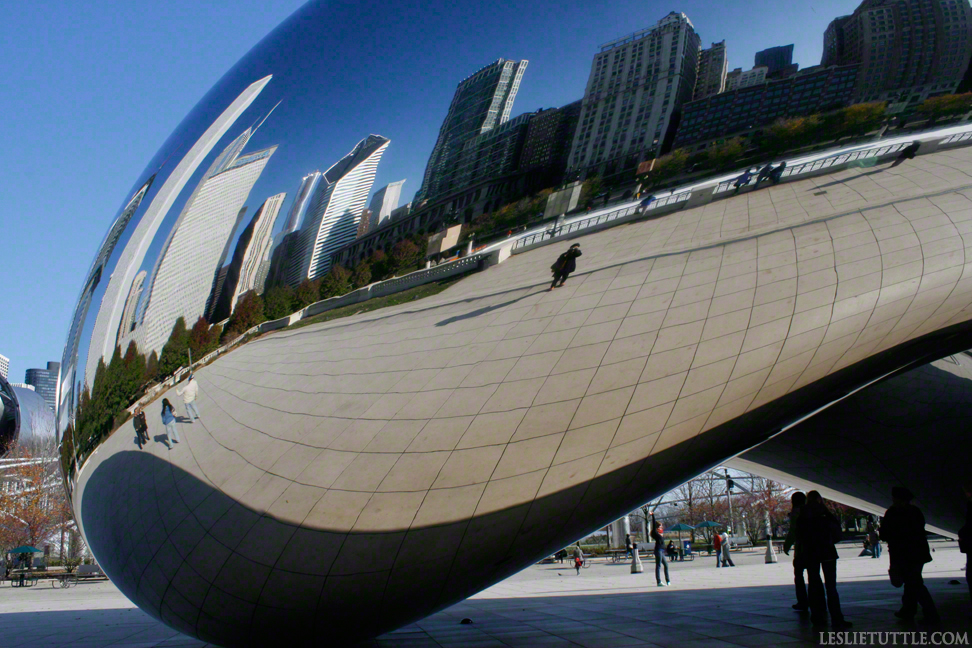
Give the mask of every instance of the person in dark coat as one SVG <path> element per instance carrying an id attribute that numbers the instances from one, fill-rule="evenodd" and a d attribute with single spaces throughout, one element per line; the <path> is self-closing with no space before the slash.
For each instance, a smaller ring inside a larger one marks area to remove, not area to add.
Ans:
<path id="1" fill-rule="evenodd" d="M 773 185 L 775 185 L 779 183 L 782 177 L 782 175 L 786 167 L 786 161 L 782 161 L 779 166 L 773 169 L 769 174 L 769 178 Z"/>
<path id="2" fill-rule="evenodd" d="M 969 479 L 966 483 L 963 488 L 967 501 L 966 519 L 965 524 L 959 531 L 959 545 L 960 551 L 966 555 L 966 577 L 970 592 L 970 599 L 972 599 L 972 576 L 969 575 L 972 570 L 972 479 Z"/>
<path id="3" fill-rule="evenodd" d="M 574 272 L 576 268 L 576 258 L 582 255 L 579 242 L 571 245 L 567 252 L 563 253 L 551 267 L 553 274 L 553 281 L 549 289 L 552 290 L 557 287 L 563 286 L 570 273 Z"/>
<path id="4" fill-rule="evenodd" d="M 811 621 L 814 626 L 826 625 L 827 613 L 829 609 L 831 625 L 833 629 L 844 629 L 853 625 L 844 618 L 841 610 L 836 584 L 836 563 L 838 555 L 834 545 L 840 534 L 840 524 L 836 516 L 827 509 L 821 496 L 818 491 L 810 491 L 807 495 L 807 502 L 802 508 L 797 521 L 798 552 L 807 571 L 809 583 L 808 593 Z M 821 582 L 821 570 L 823 574 L 823 582 Z"/>
<path id="5" fill-rule="evenodd" d="M 772 163 L 767 163 L 759 172 L 756 179 L 754 190 L 759 188 L 759 185 L 765 180 L 769 179 L 773 169 Z"/>
<path id="6" fill-rule="evenodd" d="M 668 563 L 665 556 L 664 539 L 664 530 L 660 522 L 656 522 L 654 514 L 652 514 L 651 530 L 650 536 L 654 543 L 653 551 L 655 560 L 655 569 L 657 586 L 661 587 L 666 586 L 671 586 L 669 575 Z M 665 581 L 661 581 L 661 572 L 662 568 L 664 569 Z"/>
<path id="7" fill-rule="evenodd" d="M 144 443 L 148 443 L 148 428 L 145 414 L 141 407 L 137 407 L 133 417 L 133 425 L 136 432 L 138 445 L 141 450 Z"/>
<path id="8" fill-rule="evenodd" d="M 918 605 L 921 605 L 925 621 L 934 623 L 940 620 L 935 604 L 923 582 L 922 571 L 925 564 L 932 561 L 924 527 L 925 519 L 919 508 L 911 504 L 913 495 L 906 487 L 896 486 L 892 488 L 892 505 L 886 512 L 881 523 L 879 537 L 888 544 L 892 579 L 900 578 L 904 586 L 901 609 L 894 614 L 899 618 L 911 621 L 916 614 Z"/>
<path id="9" fill-rule="evenodd" d="M 735 188 L 734 193 L 738 193 L 741 188 L 749 183 L 753 176 L 753 174 L 751 170 L 747 168 L 741 175 L 737 177 L 733 184 Z"/>
<path id="10" fill-rule="evenodd" d="M 906 160 L 914 159 L 921 145 L 921 141 L 914 141 L 901 151 L 898 156 L 892 164 L 891 168 L 895 167 L 901 164 Z"/>
<path id="11" fill-rule="evenodd" d="M 791 494 L 791 502 L 792 508 L 789 515 L 790 521 L 789 530 L 785 539 L 783 547 L 784 553 L 788 555 L 792 546 L 794 552 L 793 559 L 794 580 L 797 602 L 792 608 L 800 612 L 806 612 L 809 608 L 809 602 L 804 574 L 806 567 L 799 547 L 797 529 L 801 511 L 806 503 L 807 498 L 805 494 L 799 491 Z"/>

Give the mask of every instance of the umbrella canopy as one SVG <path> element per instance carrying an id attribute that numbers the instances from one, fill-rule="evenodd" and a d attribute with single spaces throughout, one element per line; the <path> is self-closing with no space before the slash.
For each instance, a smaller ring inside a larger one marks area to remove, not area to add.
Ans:
<path id="1" fill-rule="evenodd" d="M 696 527 L 683 523 L 679 523 L 667 529 L 670 531 L 679 531 L 677 532 L 685 531 L 689 531 L 694 529 Z"/>
<path id="2" fill-rule="evenodd" d="M 723 524 L 716 522 L 708 521 L 704 521 L 696 526 L 695 528 L 712 528 L 716 527 L 725 526 Z"/>
<path id="3" fill-rule="evenodd" d="M 44 551 L 31 546 L 24 545 L 10 550 L 7 552 L 12 554 L 35 553 L 39 553 L 43 554 Z"/>

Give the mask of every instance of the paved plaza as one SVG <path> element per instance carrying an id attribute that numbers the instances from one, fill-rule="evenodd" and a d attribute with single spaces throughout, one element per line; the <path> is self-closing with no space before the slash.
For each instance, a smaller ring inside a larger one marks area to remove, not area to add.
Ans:
<path id="1" fill-rule="evenodd" d="M 457 605 L 355 648 L 558 648 L 661 647 L 800 646 L 820 643 L 806 616 L 792 612 L 793 592 L 789 557 L 781 556 L 778 565 L 765 565 L 762 550 L 733 553 L 737 567 L 715 570 L 713 557 L 671 565 L 672 588 L 655 586 L 653 562 L 645 561 L 645 573 L 632 576 L 628 564 L 598 559 L 578 576 L 568 564 L 535 565 Z M 139 610 L 110 583 L 83 583 L 68 589 L 54 589 L 43 583 L 32 589 L 20 589 L 0 585 L 0 648 L 62 647 L 67 648 L 155 648 L 198 647 L 208 645 L 174 631 Z M 901 591 L 893 588 L 887 580 L 888 554 L 877 560 L 859 556 L 857 547 L 843 545 L 838 568 L 842 606 L 855 631 L 903 632 L 934 629 L 898 623 L 891 614 L 898 608 Z M 965 560 L 954 542 L 933 542 L 934 560 L 925 570 L 926 580 L 945 621 L 933 630 L 972 633 L 972 610 L 962 568 Z M 330 645 L 325 636 L 309 644 Z"/>

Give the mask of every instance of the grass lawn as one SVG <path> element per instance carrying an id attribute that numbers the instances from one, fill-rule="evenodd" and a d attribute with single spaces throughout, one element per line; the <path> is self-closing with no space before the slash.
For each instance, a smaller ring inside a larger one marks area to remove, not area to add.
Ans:
<path id="1" fill-rule="evenodd" d="M 465 275 L 455 277 L 405 290 L 401 292 L 371 299 L 367 301 L 333 309 L 312 317 L 301 320 L 281 330 L 291 330 L 310 325 L 359 314 L 414 301 L 440 293 L 464 277 Z"/>

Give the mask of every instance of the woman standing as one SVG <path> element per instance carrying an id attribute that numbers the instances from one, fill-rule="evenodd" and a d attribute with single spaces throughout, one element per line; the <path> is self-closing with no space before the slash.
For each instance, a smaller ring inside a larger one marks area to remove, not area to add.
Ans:
<path id="1" fill-rule="evenodd" d="M 652 516 L 652 530 L 650 535 L 654 543 L 654 549 L 656 580 L 659 587 L 666 586 L 671 586 L 669 575 L 668 564 L 665 556 L 664 537 L 664 530 L 660 522 L 655 521 L 654 513 Z M 664 566 L 665 582 L 661 581 L 661 570 Z"/>
<path id="2" fill-rule="evenodd" d="M 167 399 L 163 399 L 161 417 L 166 430 L 167 435 L 175 444 L 180 442 L 176 426 L 176 421 L 173 407 Z"/>

